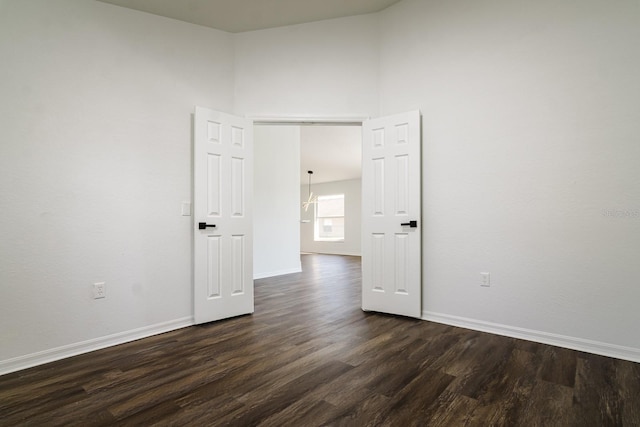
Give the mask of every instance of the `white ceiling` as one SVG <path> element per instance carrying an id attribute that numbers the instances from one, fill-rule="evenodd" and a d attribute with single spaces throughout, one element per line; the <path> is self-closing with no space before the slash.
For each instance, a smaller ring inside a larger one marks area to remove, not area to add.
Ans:
<path id="1" fill-rule="evenodd" d="M 215 0 L 97 0 L 104 2 L 208 27 L 234 33 L 318 21 L 322 20 L 378 12 L 401 0 Z"/>
<path id="2" fill-rule="evenodd" d="M 308 185 L 308 169 L 313 171 L 311 179 L 312 184 L 352 179 L 359 179 L 361 175 L 361 126 L 301 126 L 301 145 L 300 173 L 302 185 Z"/>

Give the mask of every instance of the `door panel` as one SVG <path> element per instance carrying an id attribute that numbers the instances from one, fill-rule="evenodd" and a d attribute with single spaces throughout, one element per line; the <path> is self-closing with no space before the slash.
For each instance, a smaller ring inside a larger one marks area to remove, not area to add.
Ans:
<path id="1" fill-rule="evenodd" d="M 363 234 L 362 249 L 362 309 L 368 310 L 421 318 L 422 287 L 421 278 L 421 147 L 420 112 L 414 111 L 402 114 L 370 120 L 363 123 L 363 157 L 362 172 L 363 214 L 362 229 Z M 411 227 L 411 221 L 416 221 L 416 227 Z"/>
<path id="2" fill-rule="evenodd" d="M 253 290 L 252 219 L 253 147 L 252 143 L 253 121 L 196 106 L 195 116 L 194 167 L 194 313 L 195 323 L 202 323 L 250 313 L 254 310 Z M 199 223 L 204 223 L 205 227 L 201 228 Z"/>

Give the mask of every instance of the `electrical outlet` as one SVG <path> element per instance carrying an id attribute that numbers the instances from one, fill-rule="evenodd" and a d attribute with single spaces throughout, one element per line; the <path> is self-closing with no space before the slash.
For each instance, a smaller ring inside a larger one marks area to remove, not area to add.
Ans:
<path id="1" fill-rule="evenodd" d="M 486 287 L 490 287 L 491 286 L 490 277 L 490 273 L 488 272 L 482 272 L 484 273 L 480 273 L 481 277 L 481 282 L 480 286 Z"/>
<path id="2" fill-rule="evenodd" d="M 94 283 L 93 288 L 93 297 L 94 299 L 98 299 L 105 298 L 106 296 L 106 283 L 104 282 L 97 282 L 99 283 Z"/>

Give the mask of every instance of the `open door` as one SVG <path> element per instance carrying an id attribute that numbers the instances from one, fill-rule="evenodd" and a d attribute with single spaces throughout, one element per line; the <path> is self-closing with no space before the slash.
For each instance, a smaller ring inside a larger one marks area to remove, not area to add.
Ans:
<path id="1" fill-rule="evenodd" d="M 194 257 L 194 318 L 196 324 L 208 322 L 254 312 L 252 225 L 253 159 L 253 121 L 204 108 L 196 107 L 194 125 Z"/>
<path id="2" fill-rule="evenodd" d="M 421 193 L 421 135 L 419 110 L 371 120 L 363 122 L 362 173 L 362 310 L 374 311 L 419 318 L 421 317 Z"/>

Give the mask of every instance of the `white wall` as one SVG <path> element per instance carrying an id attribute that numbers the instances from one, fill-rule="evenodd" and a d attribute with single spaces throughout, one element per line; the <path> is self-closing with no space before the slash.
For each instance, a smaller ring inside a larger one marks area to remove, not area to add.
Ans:
<path id="1" fill-rule="evenodd" d="M 0 371 L 36 363 L 91 347 L 189 324 L 192 314 L 191 251 L 191 217 L 181 217 L 181 202 L 191 200 L 191 115 L 195 105 L 231 111 L 233 92 L 233 45 L 229 34 L 93 1 L 77 0 L 1 0 L 0 5 L 0 187 Z M 107 299 L 92 300 L 90 285 L 106 280 Z"/>
<path id="2" fill-rule="evenodd" d="M 614 352 L 640 360 L 639 262 L 640 244 L 640 177 L 638 173 L 640 106 L 640 5 L 634 0 L 612 2 L 603 0 L 514 2 L 510 1 L 443 1 L 406 0 L 382 13 L 380 90 L 382 114 L 419 108 L 423 115 L 424 308 L 426 317 L 517 334 L 521 332 L 549 340 L 559 339 L 579 347 Z M 479 272 L 491 271 L 492 287 L 481 289 Z M 611 215 L 606 212 L 616 209 L 623 213 Z"/>
<path id="3" fill-rule="evenodd" d="M 334 117 L 368 117 L 377 115 L 378 99 L 378 15 L 372 14 L 237 34 L 234 38 L 236 71 L 235 94 L 235 112 L 255 117 L 273 117 L 310 116 L 315 118 Z"/>
<path id="4" fill-rule="evenodd" d="M 338 181 L 319 184 L 312 184 L 311 190 L 315 196 L 345 194 L 345 238 L 343 242 L 314 242 L 314 206 L 310 206 L 306 212 L 301 208 L 301 219 L 310 221 L 300 224 L 301 245 L 300 250 L 304 252 L 361 256 L 361 180 L 352 180 Z M 308 200 L 308 185 L 302 185 L 300 189 L 300 196 L 302 200 Z"/>
<path id="5" fill-rule="evenodd" d="M 300 199 L 299 189 L 300 175 L 300 126 L 254 126 L 254 278 L 261 278 L 301 271 L 299 215 Z"/>

